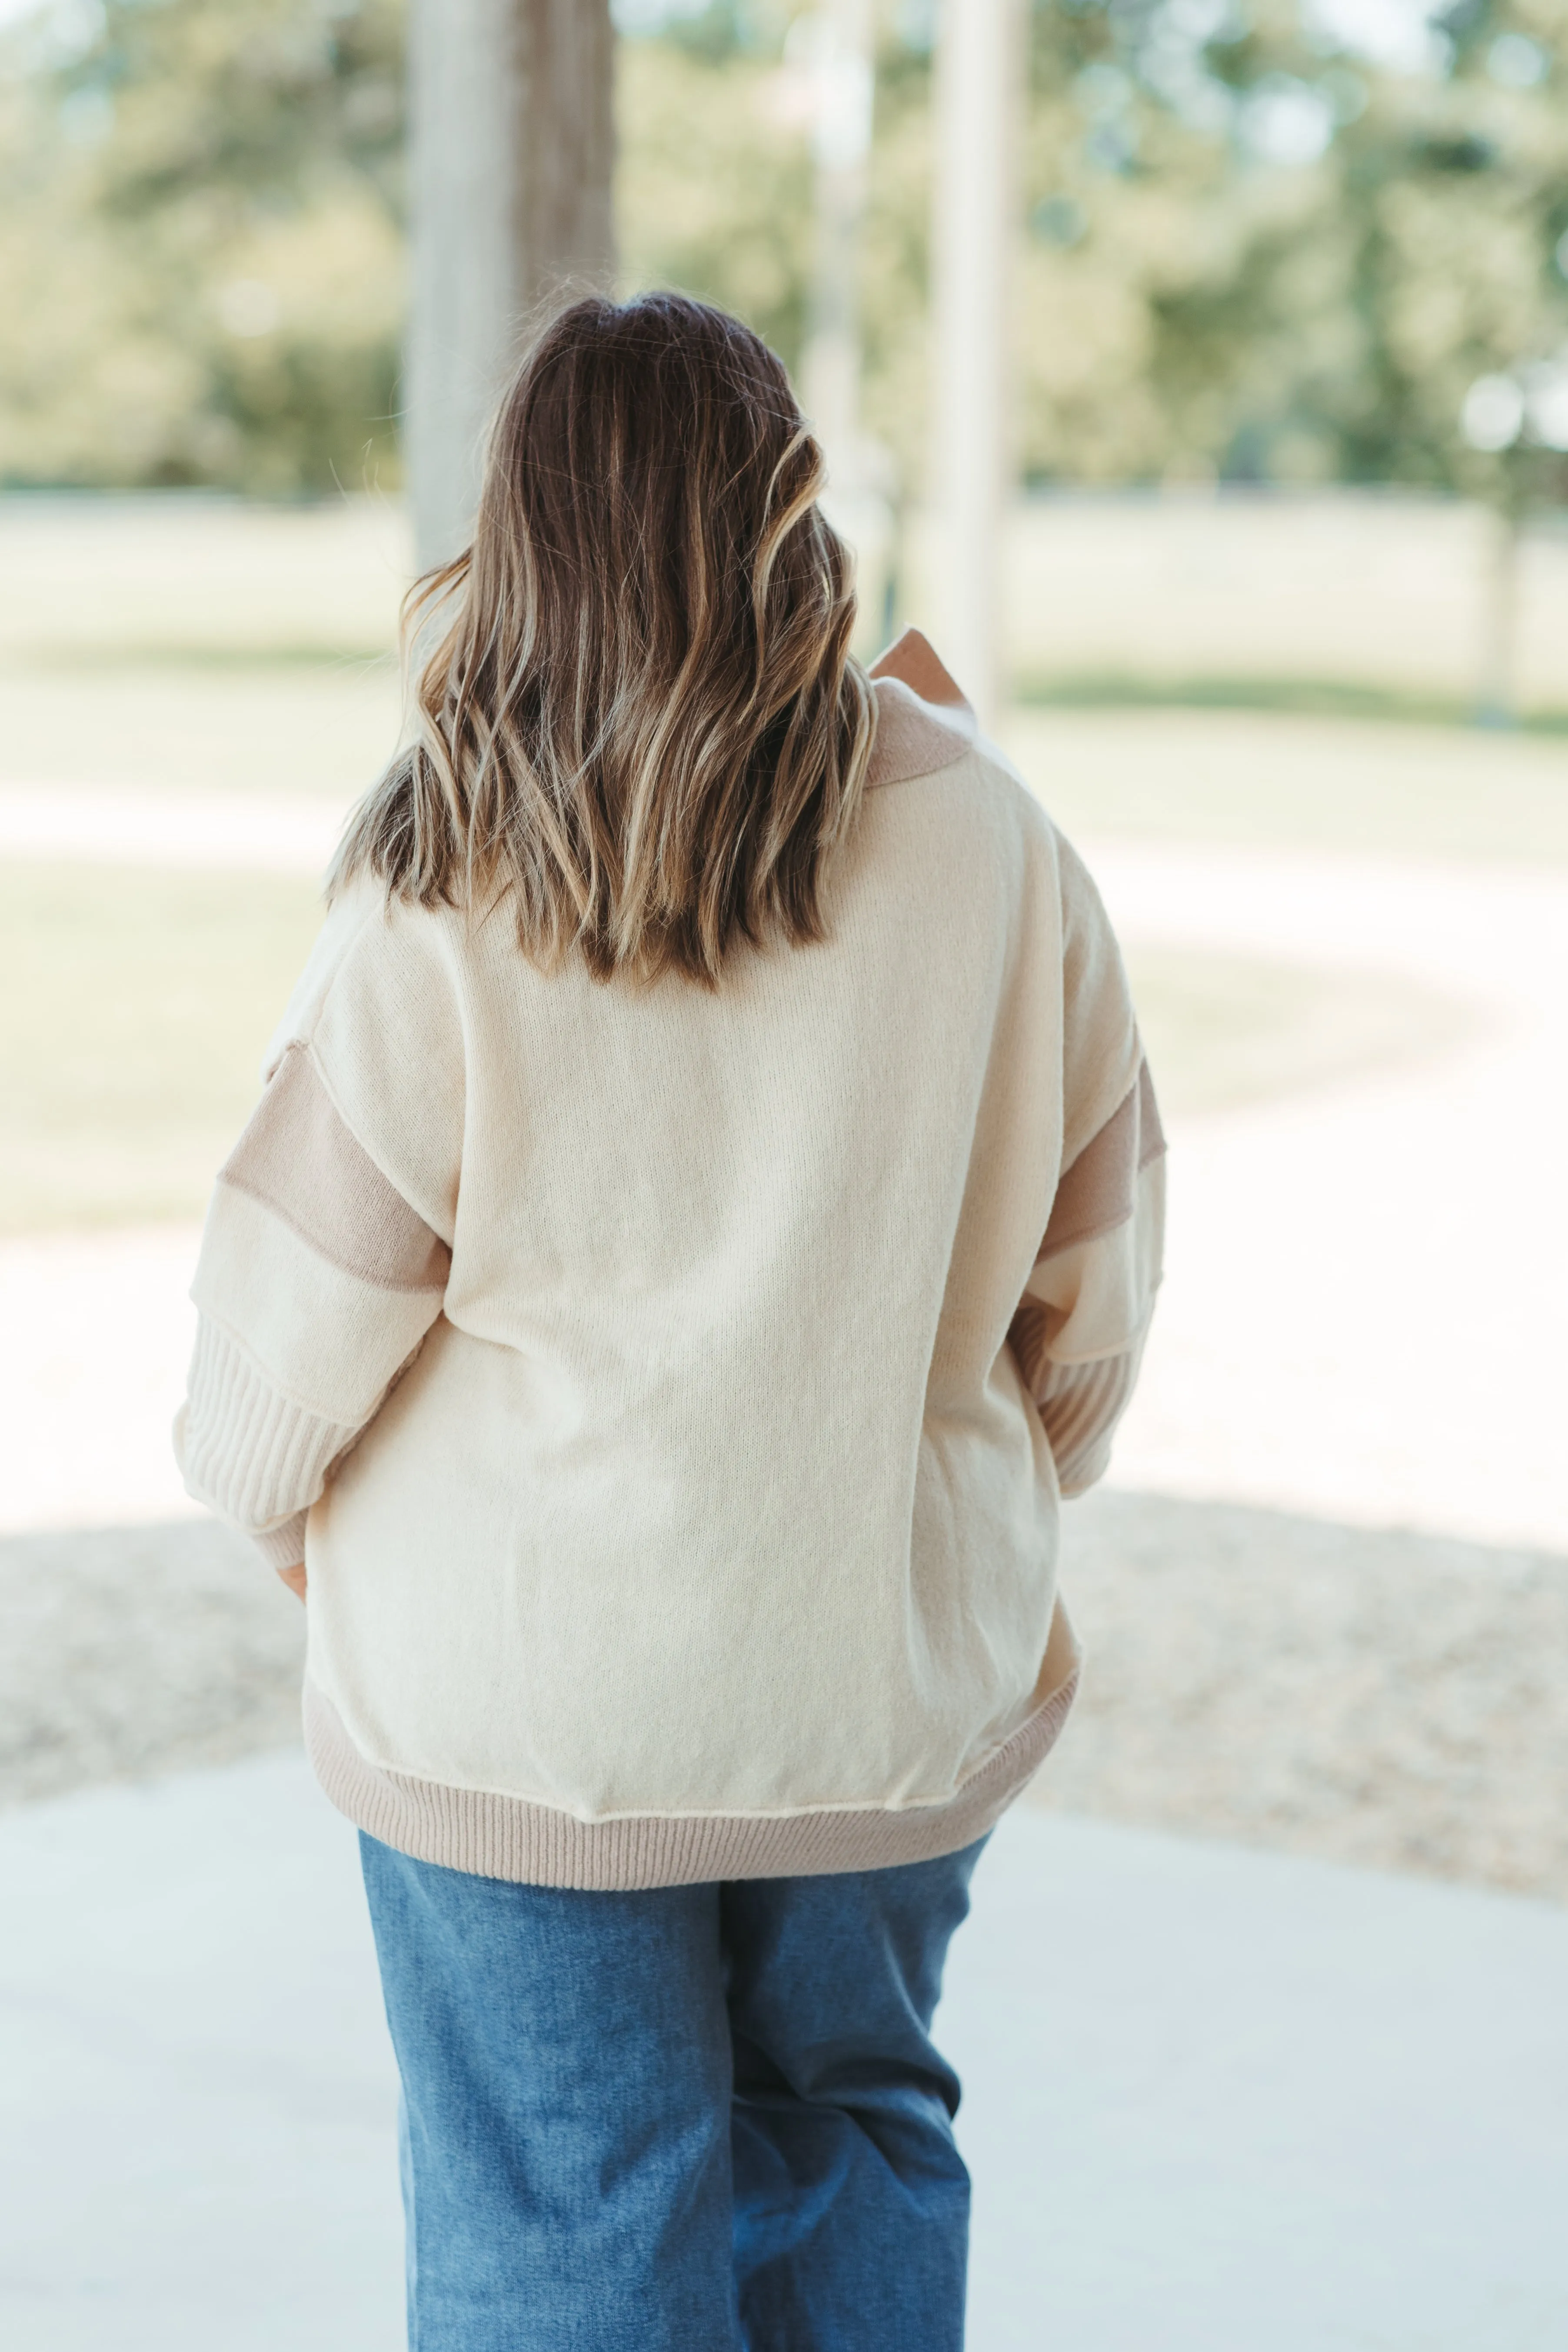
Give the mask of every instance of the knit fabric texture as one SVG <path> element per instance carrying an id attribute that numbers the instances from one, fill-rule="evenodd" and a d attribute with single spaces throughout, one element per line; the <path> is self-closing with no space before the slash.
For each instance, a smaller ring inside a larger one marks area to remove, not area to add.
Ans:
<path id="1" fill-rule="evenodd" d="M 509 913 L 410 908 L 358 885 L 335 903 L 269 1051 L 261 1102 L 216 1185 L 195 1286 L 200 1330 L 175 1444 L 189 1490 L 251 1533 L 272 1566 L 308 1565 L 307 1737 L 322 1786 L 363 1828 L 420 1858 L 498 1876 L 593 1887 L 874 1866 L 955 1850 L 986 1830 L 1049 1750 L 1076 1690 L 1079 1655 L 1056 1589 L 1059 1498 L 1100 1476 L 1135 1375 L 1161 1271 L 1164 1145 L 1117 942 L 1084 866 L 967 713 L 929 646 L 910 633 L 879 667 L 877 748 L 863 808 L 828 877 L 825 942 L 739 953 L 714 992 L 679 978 L 598 983 L 576 962 L 545 974 L 521 956 Z"/>

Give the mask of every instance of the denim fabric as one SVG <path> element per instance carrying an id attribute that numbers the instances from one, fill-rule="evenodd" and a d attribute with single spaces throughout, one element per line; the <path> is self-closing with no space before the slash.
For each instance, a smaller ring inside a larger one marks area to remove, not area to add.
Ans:
<path id="1" fill-rule="evenodd" d="M 970 2186 L 951 2132 L 960 2085 L 928 2037 L 949 1938 L 963 1916 L 980 1844 L 937 1861 L 863 1873 L 615 1893 L 582 1893 L 490 1880 L 420 1863 L 362 1835 L 363 1869 L 403 2092 L 410 2352 L 960 2352 Z"/>

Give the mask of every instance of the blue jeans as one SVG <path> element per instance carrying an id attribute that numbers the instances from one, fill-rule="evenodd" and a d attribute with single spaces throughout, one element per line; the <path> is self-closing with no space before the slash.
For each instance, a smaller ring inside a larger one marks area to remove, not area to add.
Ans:
<path id="1" fill-rule="evenodd" d="M 933 1862 L 869 1872 L 615 1893 L 565 1891 L 491 1880 L 417 1862 L 362 1835 L 363 1870 L 403 2090 L 410 2352 L 961 2352 L 970 2185 L 951 2131 L 960 2084 L 928 2037 L 949 1937 L 964 1916 L 979 1845 Z"/>

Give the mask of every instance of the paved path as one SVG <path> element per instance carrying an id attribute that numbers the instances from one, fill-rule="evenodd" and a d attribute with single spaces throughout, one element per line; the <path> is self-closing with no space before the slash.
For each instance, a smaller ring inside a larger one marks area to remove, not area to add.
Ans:
<path id="1" fill-rule="evenodd" d="M 290 1757 L 166 1783 L 30 1806 L 0 1821 L 6 1891 L 0 1965 L 0 2341 L 12 2352 L 393 2352 L 399 2339 L 399 2227 L 392 2144 L 395 2097 L 350 1835 Z"/>
<path id="2" fill-rule="evenodd" d="M 1562 1172 L 1568 1157 L 1568 878 L 1112 844 L 1089 849 L 1111 911 L 1129 937 L 1409 975 L 1449 991 L 1481 1016 L 1471 1042 L 1438 1058 L 1284 1102 L 1182 1124 L 1173 1136 L 1169 1268 L 1142 1381 L 1117 1451 L 1118 1480 L 1151 1488 L 1568 1551 L 1568 1478 L 1563 1447 L 1563 1332 L 1568 1329 L 1568 1222 L 1562 1214 Z"/>
<path id="3" fill-rule="evenodd" d="M 977 2182 L 971 2352 L 1555 2352 L 1568 2337 L 1568 2241 L 1560 2225 L 1568 2157 L 1568 1915 L 1550 1907 L 1018 1813 L 1005 1822 L 977 1878 L 974 1917 L 956 1944 L 942 2032 L 968 2084 L 961 2133 Z M 350 1835 L 291 1758 L 30 1807 L 0 1822 L 0 2341 L 24 2352 L 395 2352 L 400 2339 L 393 2088 Z"/>
<path id="4" fill-rule="evenodd" d="M 0 784 L 0 856 L 10 858 L 205 869 L 233 868 L 319 874 L 329 862 L 341 829 L 343 813 L 333 802 L 237 793 L 150 793 L 124 788 Z"/>
<path id="5" fill-rule="evenodd" d="M 9 1416 L 5 1475 L 0 1481 L 0 1531 L 117 1524 L 195 1514 L 173 1464 L 170 1426 L 183 1393 L 195 1331 L 195 1314 L 187 1297 L 199 1241 L 199 1228 L 162 1227 L 141 1232 L 54 1236 L 0 1242 L 0 1328 L 15 1340 L 0 1356 L 0 1420 Z"/>
<path id="6" fill-rule="evenodd" d="M 1067 1512 L 1061 1574 L 1089 1664 L 1071 1724 L 1028 1799 L 1051 1809 L 1568 1900 L 1568 1559 L 1102 1486 Z M 74 1528 L 0 1536 L 0 1806 L 299 1747 L 304 1615 L 242 1538 L 206 1517 L 92 1530 Z"/>
<path id="7" fill-rule="evenodd" d="M 1130 938 L 1409 975 L 1447 991 L 1477 1013 L 1474 1034 L 1444 1055 L 1272 1105 L 1176 1124 L 1168 1277 L 1142 1386 L 1117 1454 L 1117 1478 L 1141 1487 L 1568 1552 L 1568 1479 L 1561 1467 L 1562 1332 L 1568 1328 L 1568 1228 L 1560 1198 L 1568 1129 L 1568 877 L 1116 843 L 1089 845 L 1111 909 Z M 166 1517 L 185 1508 L 165 1444 L 189 1352 L 191 1318 L 184 1298 L 197 1235 L 166 1232 L 0 1244 L 0 1327 L 31 1335 L 0 1367 L 0 1412 L 16 1436 L 16 1471 L 0 1496 L 0 1529 Z M 174 854 L 318 866 L 331 844 L 331 816 L 310 804 L 0 794 L 0 848 L 10 820 L 44 853 Z"/>
<path id="8" fill-rule="evenodd" d="M 971 2084 L 963 2129 L 979 2185 L 973 2352 L 1545 2352 L 1568 2340 L 1568 2260 L 1558 2216 L 1568 2151 L 1567 1915 L 1545 1907 L 1022 1812 L 1000 1834 L 955 1963 L 946 2036 Z M 1480 1008 L 1474 1041 L 1444 1060 L 1274 1108 L 1186 1123 L 1175 1137 L 1172 1266 L 1146 1379 L 1116 1465 L 1124 1483 L 1568 1551 L 1568 1496 L 1559 1473 L 1557 1334 L 1568 1319 L 1568 1232 L 1558 1213 L 1568 1039 L 1568 890 L 1558 881 L 1110 845 L 1092 856 L 1128 935 L 1413 973 Z M 393 2352 L 399 2338 L 388 2074 L 347 1837 L 289 1758 L 31 1807 L 0 1820 L 0 2337 L 10 2351 Z M 166 1448 L 190 1340 L 191 1228 L 0 1245 L 0 1328 L 23 1336 L 0 1366 L 9 1444 L 0 1527 L 19 1530 L 159 1521 L 186 1511 Z M 26 855 L 134 856 L 314 867 L 328 845 L 319 812 L 120 812 L 60 802 L 60 823 L 22 840 L 0 803 L 0 845 Z M 1502 1685 L 1471 1637 L 1486 1613 L 1465 1597 L 1465 1656 L 1480 1661 L 1443 1740 L 1476 1738 Z M 1147 1567 L 1127 1520 L 1127 1645 L 1172 1563 L 1164 1534 Z M 1170 1738 L 1199 1718 L 1207 1685 L 1252 1688 L 1244 1667 L 1194 1654 Z M 1230 1812 L 1294 1804 L 1270 1750 Z M 271 1631 L 255 1654 L 258 1708 L 273 1689 Z M 1123 1776 L 1131 1744 L 1107 1717 Z"/>

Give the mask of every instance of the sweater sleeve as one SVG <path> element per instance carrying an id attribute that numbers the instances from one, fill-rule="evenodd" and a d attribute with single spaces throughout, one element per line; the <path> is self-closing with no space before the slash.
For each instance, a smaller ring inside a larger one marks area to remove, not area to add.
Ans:
<path id="1" fill-rule="evenodd" d="M 1119 950 L 1097 892 L 1074 852 L 1063 842 L 1061 851 L 1064 954 L 1063 1163 L 1040 1250 L 1010 1331 L 1014 1352 L 1041 1415 L 1064 1496 L 1081 1494 L 1105 1474 L 1115 1430 L 1135 1385 L 1163 1265 L 1165 1141 Z"/>
<path id="2" fill-rule="evenodd" d="M 305 1559 L 305 1521 L 337 1462 L 364 1428 L 439 1315 L 450 1261 L 456 1141 L 447 1181 L 434 1181 L 428 1105 L 454 1090 L 430 1079 L 456 1031 L 426 974 L 410 973 L 386 922 L 363 923 L 347 948 L 331 919 L 312 963 L 276 1045 L 259 1104 L 216 1182 L 193 1289 L 199 1321 L 185 1402 L 175 1422 L 174 1448 L 188 1492 L 250 1535 L 272 1567 L 285 1569 Z M 408 1005 L 424 1005 L 422 1019 L 409 1024 Z M 400 1118 L 398 1096 L 419 1114 Z"/>

